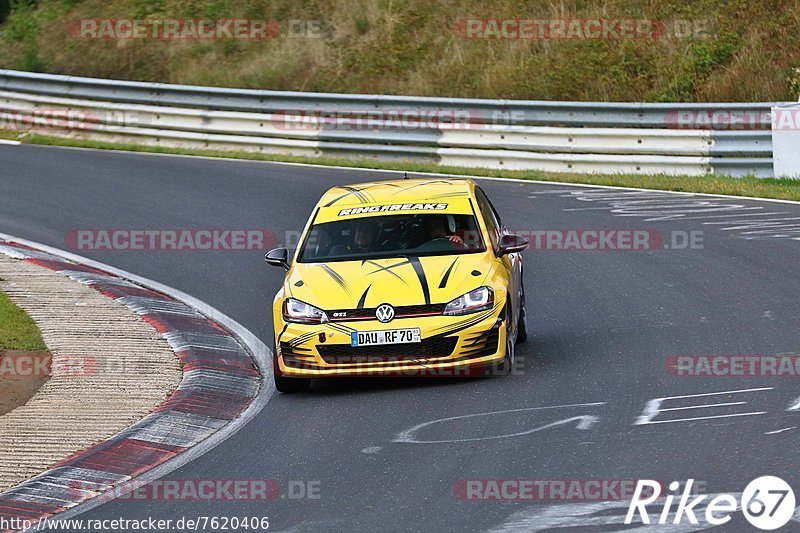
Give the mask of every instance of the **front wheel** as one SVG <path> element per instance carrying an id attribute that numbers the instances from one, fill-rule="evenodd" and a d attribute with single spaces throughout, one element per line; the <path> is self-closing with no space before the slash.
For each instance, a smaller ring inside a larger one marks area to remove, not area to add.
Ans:
<path id="1" fill-rule="evenodd" d="M 511 374 L 514 365 L 515 357 L 515 344 L 512 340 L 510 325 L 510 315 L 508 312 L 509 307 L 506 307 L 505 313 L 507 318 L 506 323 L 505 355 L 501 361 L 495 363 L 487 368 L 486 374 L 491 375 L 506 376 Z"/>
<path id="2" fill-rule="evenodd" d="M 308 378 L 292 378 L 286 377 L 281 374 L 278 359 L 276 346 L 273 342 L 273 373 L 275 386 L 278 392 L 285 393 L 294 393 L 307 391 L 309 388 L 312 380 Z"/>

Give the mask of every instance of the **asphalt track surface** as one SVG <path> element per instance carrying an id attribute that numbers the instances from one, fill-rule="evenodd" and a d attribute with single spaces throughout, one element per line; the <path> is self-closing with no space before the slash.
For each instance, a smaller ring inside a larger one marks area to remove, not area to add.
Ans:
<path id="1" fill-rule="evenodd" d="M 81 518 L 172 518 L 206 516 L 268 516 L 272 531 L 448 531 L 544 529 L 620 531 L 628 502 L 600 505 L 584 501 L 464 501 L 453 494 L 460 480 L 511 479 L 561 480 L 700 479 L 708 492 L 741 492 L 751 479 L 768 474 L 781 476 L 797 489 L 800 410 L 792 410 L 800 396 L 800 379 L 788 377 L 678 377 L 664 370 L 670 355 L 776 354 L 800 351 L 800 289 L 797 205 L 551 185 L 480 180 L 511 229 L 645 229 L 660 233 L 669 247 L 674 232 L 702 231 L 702 245 L 689 249 L 656 248 L 649 251 L 533 251 L 524 253 L 530 338 L 517 350 L 525 365 L 515 376 L 488 379 L 340 380 L 317 383 L 308 394 L 275 395 L 256 418 L 219 447 L 167 476 L 173 480 L 277 480 L 285 490 L 289 481 L 319 481 L 319 499 L 260 501 L 112 501 L 83 514 Z M 21 146 L 0 146 L 0 231 L 65 249 L 65 234 L 71 229 L 239 229 L 300 230 L 320 194 L 330 186 L 398 176 L 394 173 Z M 268 310 L 283 273 L 263 263 L 263 253 L 248 251 L 182 252 L 80 251 L 76 252 L 174 287 L 219 308 L 271 345 Z M 638 424 L 650 399 L 722 392 L 744 392 L 665 400 L 661 407 L 696 407 L 656 414 L 648 424 Z M 436 420 L 481 413 L 491 414 L 439 422 L 410 432 L 415 426 Z M 738 516 L 723 530 L 751 530 Z"/>

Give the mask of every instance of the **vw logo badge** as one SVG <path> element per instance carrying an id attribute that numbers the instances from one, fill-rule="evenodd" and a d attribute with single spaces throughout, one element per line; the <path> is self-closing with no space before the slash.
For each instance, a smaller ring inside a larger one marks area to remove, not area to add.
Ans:
<path id="1" fill-rule="evenodd" d="M 376 317 L 380 322 L 385 323 L 390 322 L 394 318 L 395 314 L 395 310 L 391 305 L 387 304 L 381 304 L 376 310 Z"/>

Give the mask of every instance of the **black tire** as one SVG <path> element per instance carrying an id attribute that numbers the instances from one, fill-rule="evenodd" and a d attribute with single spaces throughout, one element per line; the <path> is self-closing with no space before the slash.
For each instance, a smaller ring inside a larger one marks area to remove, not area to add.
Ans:
<path id="1" fill-rule="evenodd" d="M 510 341 L 510 330 L 507 330 L 506 348 L 506 352 L 504 357 L 501 363 L 500 370 L 500 375 L 507 376 L 511 374 L 513 369 L 514 363 L 515 343 Z"/>
<path id="2" fill-rule="evenodd" d="M 511 332 L 507 321 L 506 332 L 506 351 L 503 359 L 489 366 L 485 370 L 484 375 L 489 376 L 505 376 L 510 375 L 514 364 L 514 360 L 513 356 L 514 352 L 514 343 L 510 341 L 510 336 Z M 508 308 L 507 306 L 505 312 L 508 317 Z"/>
<path id="3" fill-rule="evenodd" d="M 304 392 L 308 390 L 312 380 L 308 378 L 291 378 L 283 376 L 280 371 L 277 358 L 277 351 L 275 343 L 273 343 L 273 373 L 275 386 L 277 391 L 283 393 L 293 393 Z"/>

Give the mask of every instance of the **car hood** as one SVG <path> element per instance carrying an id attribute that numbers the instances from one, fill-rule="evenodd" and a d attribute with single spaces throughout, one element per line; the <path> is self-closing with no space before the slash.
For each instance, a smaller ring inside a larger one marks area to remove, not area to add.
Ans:
<path id="1" fill-rule="evenodd" d="M 484 253 L 421 257 L 402 257 L 326 263 L 294 263 L 286 279 L 284 294 L 295 298 L 325 310 L 365 308 L 373 308 L 386 302 L 394 306 L 446 303 L 484 284 L 493 265 L 493 261 Z"/>

